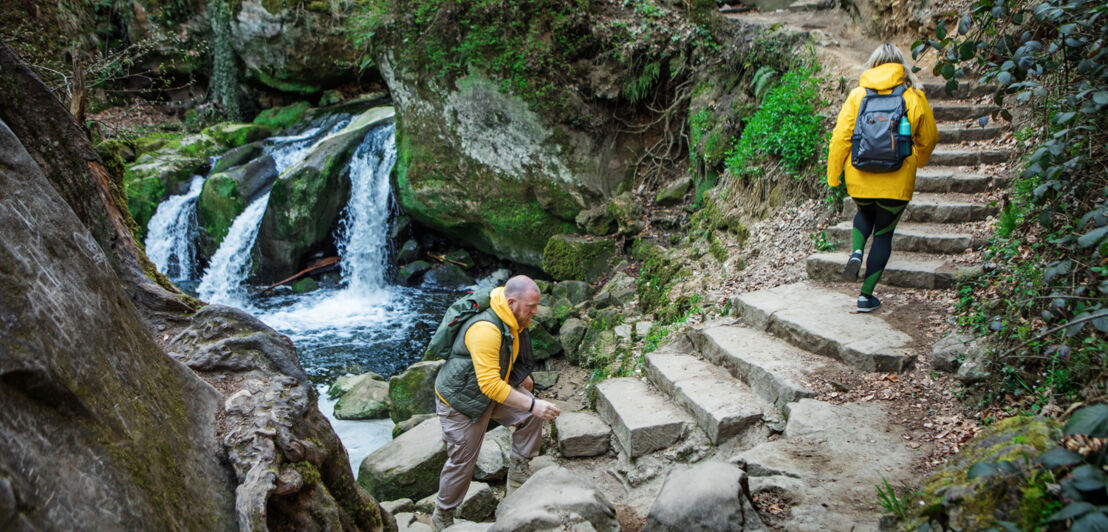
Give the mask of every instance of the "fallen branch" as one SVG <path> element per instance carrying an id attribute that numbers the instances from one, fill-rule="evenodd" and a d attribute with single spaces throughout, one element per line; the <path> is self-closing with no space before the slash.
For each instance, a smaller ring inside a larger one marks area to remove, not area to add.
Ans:
<path id="1" fill-rule="evenodd" d="M 466 268 L 470 267 L 467 264 L 447 258 L 445 255 L 435 255 L 429 252 L 428 251 L 427 256 L 440 262 L 449 262 L 461 266 L 462 268 Z"/>
<path id="2" fill-rule="evenodd" d="M 285 279 L 270 285 L 260 292 L 262 295 L 279 286 L 294 281 L 307 274 L 336 264 L 340 261 L 340 257 L 327 257 L 302 270 L 294 275 Z"/>

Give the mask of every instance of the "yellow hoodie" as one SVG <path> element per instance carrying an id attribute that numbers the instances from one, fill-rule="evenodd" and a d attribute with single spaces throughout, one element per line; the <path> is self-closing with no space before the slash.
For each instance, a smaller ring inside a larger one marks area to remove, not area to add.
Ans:
<path id="1" fill-rule="evenodd" d="M 481 321 L 473 324 L 466 332 L 464 342 L 470 354 L 481 392 L 500 404 L 507 399 L 511 388 L 507 381 L 500 377 L 499 360 L 502 336 L 498 327 L 489 321 Z M 511 310 L 503 293 L 503 287 L 499 287 L 490 292 L 490 306 L 501 320 L 508 325 L 512 334 L 512 354 L 505 375 L 510 375 L 511 367 L 519 353 L 519 328 L 516 318 Z"/>
<path id="2" fill-rule="evenodd" d="M 886 63 L 864 72 L 860 79 L 859 86 L 851 91 L 839 114 L 830 143 L 827 170 L 827 181 L 830 186 L 838 186 L 845 168 L 845 178 L 848 194 L 857 198 L 892 199 L 910 201 L 913 196 L 916 170 L 926 164 L 938 140 L 938 131 L 932 111 L 923 93 L 917 88 L 909 88 L 903 94 L 913 137 L 913 154 L 907 157 L 897 171 L 886 173 L 872 173 L 859 170 L 850 165 L 851 140 L 860 103 L 866 93 L 865 88 L 870 88 L 886 95 L 905 78 L 902 64 Z"/>

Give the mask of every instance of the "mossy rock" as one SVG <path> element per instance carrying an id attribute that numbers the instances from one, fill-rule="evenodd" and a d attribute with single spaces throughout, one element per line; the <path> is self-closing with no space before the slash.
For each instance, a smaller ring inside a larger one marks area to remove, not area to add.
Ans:
<path id="1" fill-rule="evenodd" d="M 292 287 L 295 293 L 306 293 L 314 291 L 318 289 L 319 285 L 317 281 L 310 277 L 306 277 L 295 282 Z"/>
<path id="2" fill-rule="evenodd" d="M 434 381 L 445 360 L 419 362 L 411 366 L 404 372 L 389 379 L 390 416 L 394 422 L 400 422 L 416 414 L 434 413 L 436 396 L 434 389 Z"/>
<path id="3" fill-rule="evenodd" d="M 580 344 L 588 327 L 584 321 L 576 318 L 569 318 L 564 322 L 559 330 L 559 341 L 568 360 L 574 363 L 578 362 L 576 355 L 578 351 Z"/>
<path id="4" fill-rule="evenodd" d="M 612 215 L 606 205 L 601 205 L 590 209 L 581 211 L 576 217 L 575 221 L 578 227 L 586 234 L 597 236 L 603 236 L 608 235 L 616 231 L 617 227 L 616 219 Z"/>
<path id="5" fill-rule="evenodd" d="M 400 284 L 410 286 L 419 281 L 423 273 L 431 269 L 431 264 L 426 261 L 418 260 L 398 267 L 396 274 L 396 282 Z"/>
<path id="6" fill-rule="evenodd" d="M 556 356 L 562 353 L 563 349 L 559 339 L 548 331 L 547 327 L 542 325 L 536 325 L 531 327 L 530 333 L 533 353 L 535 360 L 540 361 Z"/>
<path id="7" fill-rule="evenodd" d="M 261 156 L 263 149 L 263 141 L 258 141 L 234 148 L 222 154 L 211 170 L 212 174 L 225 172 L 231 169 L 248 163 L 256 159 Z"/>
<path id="8" fill-rule="evenodd" d="M 246 123 L 229 123 L 215 124 L 202 132 L 211 137 L 225 148 L 236 148 L 254 142 L 262 140 L 273 135 L 272 131 L 263 125 Z"/>
<path id="9" fill-rule="evenodd" d="M 670 206 L 678 204 L 684 201 L 684 198 L 688 191 L 691 185 L 691 178 L 687 177 L 683 177 L 675 181 L 664 188 L 660 191 L 655 198 L 655 203 L 660 206 Z"/>
<path id="10" fill-rule="evenodd" d="M 396 262 L 401 263 L 408 263 L 417 260 L 420 256 L 420 248 L 418 243 L 412 239 L 408 239 L 402 244 L 397 252 Z"/>
<path id="11" fill-rule="evenodd" d="M 205 230 L 209 244 L 204 247 L 204 253 L 209 256 L 213 255 L 221 242 L 226 236 L 233 221 L 246 208 L 246 199 L 243 195 L 236 180 L 225 174 L 218 174 L 210 177 L 205 182 L 197 204 L 199 225 Z"/>
<path id="12" fill-rule="evenodd" d="M 552 328 L 557 331 L 561 326 L 569 317 L 573 315 L 574 307 L 570 300 L 563 298 L 555 301 L 551 306 L 555 326 Z"/>
<path id="13" fill-rule="evenodd" d="M 267 109 L 258 114 L 253 121 L 254 124 L 264 127 L 272 131 L 281 131 L 301 121 L 307 112 L 311 109 L 311 105 L 307 102 L 298 102 L 287 106 Z"/>
<path id="14" fill-rule="evenodd" d="M 127 180 L 124 187 L 127 198 L 127 206 L 138 228 L 139 234 L 135 236 L 141 241 L 145 239 L 148 223 L 156 211 L 158 205 L 165 196 L 165 184 L 163 180 L 156 176 Z"/>
<path id="15" fill-rule="evenodd" d="M 443 287 L 460 287 L 470 285 L 474 283 L 474 278 L 466 273 L 464 269 L 454 263 L 446 263 L 435 266 L 425 273 L 423 277 L 423 282 Z"/>
<path id="16" fill-rule="evenodd" d="M 590 283 L 599 280 L 608 270 L 610 260 L 617 254 L 614 239 L 592 238 L 574 235 L 559 235 L 549 239 L 543 253 L 543 270 L 557 280 L 582 280 Z"/>
<path id="17" fill-rule="evenodd" d="M 573 306 L 581 303 L 593 296 L 593 287 L 585 282 L 573 280 L 566 280 L 556 284 L 551 288 L 551 293 L 554 298 L 561 299 L 567 299 Z"/>
<path id="18" fill-rule="evenodd" d="M 129 163 L 134 161 L 137 156 L 135 149 L 128 143 L 120 139 L 112 138 L 103 141 L 97 144 L 96 148 L 101 157 L 119 158 L 124 163 Z"/>
<path id="19" fill-rule="evenodd" d="M 925 481 L 922 490 L 922 510 L 907 521 L 908 529 L 913 529 L 927 522 L 928 518 L 942 520 L 950 530 L 984 530 L 999 520 L 1016 522 L 1023 530 L 1033 530 L 1042 518 L 1047 499 L 1042 496 L 1046 491 L 1045 478 L 1029 483 L 1026 461 L 1036 459 L 1044 450 L 1060 445 L 1062 434 L 1060 426 L 1053 420 L 1038 417 L 1016 416 L 993 424 L 976 436 Z M 1001 473 L 969 479 L 967 474 L 976 463 L 1012 460 L 1023 473 Z"/>
<path id="20" fill-rule="evenodd" d="M 475 262 L 469 252 L 463 249 L 456 249 L 445 254 L 445 258 L 450 261 L 465 269 L 474 268 Z"/>
<path id="21" fill-rule="evenodd" d="M 351 389 L 340 397 L 334 406 L 334 416 L 338 419 L 352 420 L 385 418 L 389 416 L 389 383 L 377 379 L 381 376 L 371 373 L 360 376 L 351 383 Z"/>
<path id="22" fill-rule="evenodd" d="M 618 226 L 618 232 L 622 235 L 631 235 L 640 233 L 646 224 L 643 220 L 644 215 L 644 211 L 637 198 L 631 192 L 626 192 L 612 198 L 608 204 L 607 209 L 608 214 L 615 220 Z"/>
<path id="23" fill-rule="evenodd" d="M 141 157 L 126 168 L 124 176 L 126 182 L 154 177 L 163 180 L 166 196 L 185 193 L 193 176 L 207 174 L 210 162 L 207 156 L 194 156 L 178 152 L 157 152 L 153 154 L 148 154 Z"/>

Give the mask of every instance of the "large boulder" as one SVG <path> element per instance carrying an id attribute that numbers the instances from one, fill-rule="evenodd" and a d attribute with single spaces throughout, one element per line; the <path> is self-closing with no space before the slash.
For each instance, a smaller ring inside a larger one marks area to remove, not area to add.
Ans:
<path id="1" fill-rule="evenodd" d="M 544 271 L 559 280 L 576 280 L 594 282 L 600 279 L 609 269 L 609 263 L 616 252 L 615 240 L 605 238 L 594 238 L 572 235 L 559 235 L 549 239 L 543 251 L 542 260 L 542 267 Z"/>
<path id="2" fill-rule="evenodd" d="M 509 457 L 512 443 L 512 435 L 507 427 L 501 426 L 485 433 L 474 472 L 474 479 L 485 481 L 500 480 L 506 477 L 510 461 Z"/>
<path id="3" fill-rule="evenodd" d="M 496 521 L 489 532 L 567 530 L 594 530 L 598 532 L 620 531 L 615 508 L 600 490 L 581 476 L 562 467 L 555 466 L 544 468 L 536 472 L 519 488 L 504 499 L 496 511 Z"/>
<path id="4" fill-rule="evenodd" d="M 435 413 L 436 394 L 434 388 L 434 382 L 439 371 L 446 362 L 442 360 L 436 361 L 424 361 L 414 364 L 401 374 L 392 376 L 389 380 L 390 415 L 393 421 L 397 423 L 401 422 L 416 414 Z"/>
<path id="5" fill-rule="evenodd" d="M 588 324 L 577 318 L 568 318 L 559 331 L 559 340 L 568 359 L 572 360 L 577 360 L 576 356 L 582 340 L 588 329 Z"/>
<path id="6" fill-rule="evenodd" d="M 729 463 L 708 461 L 689 466 L 678 464 L 672 468 L 649 511 L 643 532 L 674 531 L 701 531 L 740 532 L 767 529 L 750 503 L 746 475 L 738 466 Z"/>
<path id="7" fill-rule="evenodd" d="M 282 279 L 298 272 L 306 255 L 322 242 L 330 239 L 347 202 L 351 187 L 349 162 L 372 128 L 377 127 L 390 127 L 393 115 L 392 107 L 374 107 L 365 111 L 343 129 L 317 142 L 303 159 L 284 171 L 271 188 L 268 205 L 262 219 L 256 243 L 259 256 L 258 272 L 261 279 L 273 280 Z"/>
<path id="8" fill-rule="evenodd" d="M 350 10 L 353 4 L 342 2 L 273 2 L 261 0 L 244 0 L 235 4 L 239 6 L 230 23 L 232 46 L 244 65 L 247 76 L 278 91 L 305 94 L 314 94 L 354 78 L 361 60 L 359 47 L 351 46 L 345 22 L 353 14 Z"/>
<path id="9" fill-rule="evenodd" d="M 392 500 L 402 498 L 420 499 L 438 491 L 439 475 L 446 460 L 446 448 L 442 436 L 441 426 L 437 417 L 433 417 L 401 435 L 365 458 L 359 468 L 358 483 L 380 500 Z"/>
<path id="10" fill-rule="evenodd" d="M 205 237 L 200 240 L 203 255 L 210 257 L 215 253 L 234 221 L 250 203 L 259 197 L 277 178 L 277 170 L 272 156 L 262 156 L 239 166 L 211 175 L 205 182 L 197 202 L 198 224 L 203 228 Z"/>
<path id="11" fill-rule="evenodd" d="M 350 389 L 340 396 L 334 407 L 334 416 L 338 419 L 356 420 L 361 419 L 374 419 L 388 417 L 389 413 L 389 383 L 382 377 L 374 373 L 366 373 L 355 377 L 349 384 Z"/>

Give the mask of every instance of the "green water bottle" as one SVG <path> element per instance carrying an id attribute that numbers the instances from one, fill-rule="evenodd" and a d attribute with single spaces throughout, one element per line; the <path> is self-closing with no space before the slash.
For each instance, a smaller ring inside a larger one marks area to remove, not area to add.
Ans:
<path id="1" fill-rule="evenodd" d="M 898 134 L 901 138 L 898 138 L 898 152 L 901 156 L 906 157 L 912 154 L 911 127 L 906 115 L 901 117 L 898 127 Z"/>

